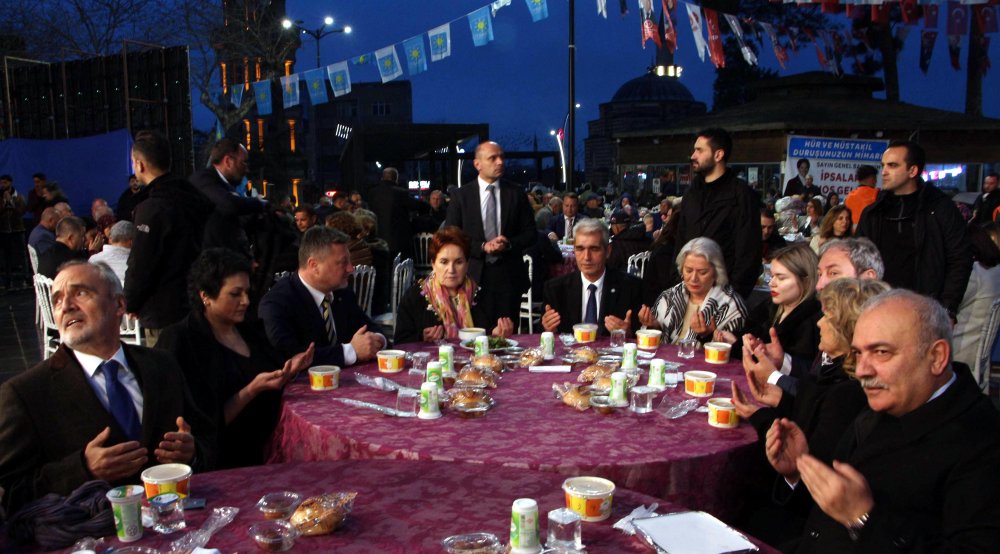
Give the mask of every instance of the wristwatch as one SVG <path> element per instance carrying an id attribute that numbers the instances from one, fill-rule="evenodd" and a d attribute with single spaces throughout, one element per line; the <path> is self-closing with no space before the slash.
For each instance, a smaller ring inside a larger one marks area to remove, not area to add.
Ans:
<path id="1" fill-rule="evenodd" d="M 846 525 L 847 531 L 852 541 L 859 541 L 860 534 L 869 520 L 870 516 L 870 512 L 865 512 Z"/>

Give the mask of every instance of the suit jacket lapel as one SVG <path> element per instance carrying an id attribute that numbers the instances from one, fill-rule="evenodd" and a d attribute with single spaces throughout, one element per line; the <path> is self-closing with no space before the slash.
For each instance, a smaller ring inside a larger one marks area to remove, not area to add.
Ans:
<path id="1" fill-rule="evenodd" d="M 583 321 L 582 312 L 583 314 L 582 296 L 583 290 L 582 277 L 579 271 L 572 274 L 576 277 L 571 279 L 567 289 L 569 296 L 567 304 L 571 313 L 569 314 L 560 314 L 564 319 L 568 318 L 570 322 L 570 328 L 574 324 Z"/>
<path id="2" fill-rule="evenodd" d="M 608 315 L 610 306 L 616 305 L 620 287 L 620 283 L 618 282 L 617 275 L 610 270 L 606 270 L 605 280 L 604 280 L 598 320 L 600 328 L 603 328 L 603 320 Z"/>
<path id="3" fill-rule="evenodd" d="M 155 420 L 156 416 L 160 411 L 158 401 L 160 397 L 158 389 L 151 376 L 144 374 L 143 369 L 150 362 L 146 353 L 130 345 L 123 345 L 125 356 L 129 364 L 129 368 L 138 382 L 143 399 L 142 421 L 140 442 L 145 445 L 159 442 L 158 437 L 152 437 L 153 427 L 150 423 Z"/>
<path id="4" fill-rule="evenodd" d="M 311 331 L 312 337 L 317 343 L 317 345 L 326 344 L 325 322 L 320 311 L 316 306 L 313 297 L 302 282 L 297 273 L 291 275 L 292 282 L 291 283 L 294 295 L 298 297 L 292 301 L 297 305 L 302 306 L 305 312 L 309 322 L 308 327 Z"/>
<path id="5" fill-rule="evenodd" d="M 112 434 L 106 444 L 113 444 L 124 441 L 124 434 L 117 422 L 106 409 L 90 385 L 82 367 L 67 346 L 61 345 L 49 361 L 52 374 L 52 406 L 59 406 L 64 413 L 68 425 L 87 427 L 95 422 L 101 430 L 106 426 L 111 426 Z M 88 441 L 94 437 L 90 436 Z"/>
<path id="6" fill-rule="evenodd" d="M 514 209 L 513 205 L 517 202 L 516 196 L 517 192 L 514 187 L 508 186 L 503 186 L 503 181 L 497 181 L 497 187 L 500 193 L 501 212 L 500 233 L 506 235 L 506 231 L 510 228 L 511 217 L 513 216 Z"/>

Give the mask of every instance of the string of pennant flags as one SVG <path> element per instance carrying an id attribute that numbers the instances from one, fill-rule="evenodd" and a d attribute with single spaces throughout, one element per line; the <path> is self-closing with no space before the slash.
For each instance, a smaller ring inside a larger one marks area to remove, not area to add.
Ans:
<path id="1" fill-rule="evenodd" d="M 658 21 L 655 14 L 655 0 L 637 0 L 641 24 L 641 44 L 644 49 L 649 41 L 674 53 L 678 45 L 678 36 L 672 12 L 680 12 L 676 4 L 683 4 L 700 60 L 704 63 L 706 56 L 718 69 L 725 66 L 720 17 L 730 29 L 744 59 L 750 65 L 758 65 L 757 53 L 747 43 L 747 27 L 757 38 L 765 35 L 782 70 L 789 58 L 789 50 L 798 51 L 798 42 L 803 35 L 813 43 L 819 63 L 823 68 L 836 73 L 841 70 L 838 61 L 854 39 L 860 40 L 870 50 L 863 33 L 794 27 L 780 28 L 771 23 L 744 18 L 680 0 L 660 0 L 661 10 Z M 397 43 L 320 68 L 280 77 L 283 108 L 289 108 L 300 103 L 300 82 L 304 80 L 312 104 L 328 103 L 327 81 L 335 97 L 351 93 L 351 66 L 376 65 L 383 84 L 404 76 L 403 67 L 396 47 L 401 45 L 408 74 L 412 76 L 428 70 L 428 56 L 432 64 L 448 58 L 452 50 L 451 25 L 467 19 L 474 47 L 484 46 L 494 40 L 493 20 L 501 9 L 511 5 L 514 0 L 496 0 L 462 16 Z M 959 69 L 961 37 L 969 34 L 971 17 L 977 18 L 983 55 L 980 66 L 984 72 L 990 67 L 988 53 L 990 35 L 998 32 L 996 0 L 770 0 L 774 3 L 804 5 L 819 4 L 823 13 L 837 13 L 843 8 L 848 18 L 859 18 L 870 13 L 872 22 L 888 24 L 890 7 L 898 4 L 903 25 L 897 26 L 896 38 L 903 41 L 913 27 L 922 23 L 921 36 L 920 69 L 926 74 L 938 34 L 940 6 L 946 7 L 945 24 L 952 67 Z M 272 88 L 270 79 L 251 83 L 259 115 L 270 115 L 272 111 Z M 548 18 L 547 0 L 524 0 L 534 23 Z M 237 106 L 242 105 L 244 86 L 233 86 L 230 101 Z M 607 0 L 596 0 L 598 15 L 607 18 Z M 629 14 L 628 0 L 618 0 L 621 16 Z M 222 135 L 221 124 L 217 122 L 216 135 Z M 217 89 L 212 95 L 220 98 L 223 90 Z"/>

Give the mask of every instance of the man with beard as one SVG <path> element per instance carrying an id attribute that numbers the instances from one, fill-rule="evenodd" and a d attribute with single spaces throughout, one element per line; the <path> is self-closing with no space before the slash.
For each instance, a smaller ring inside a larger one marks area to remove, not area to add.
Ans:
<path id="1" fill-rule="evenodd" d="M 147 189 L 141 185 L 137 177 L 134 174 L 129 176 L 128 183 L 128 187 L 120 196 L 116 205 L 115 212 L 115 216 L 116 220 L 120 221 L 124 220 L 133 221 L 135 208 L 147 197 L 148 193 Z"/>
<path id="2" fill-rule="evenodd" d="M 722 250 L 731 285 L 738 293 L 747 298 L 761 272 L 761 232 L 759 210 L 760 200 L 756 193 L 736 177 L 736 172 L 726 167 L 732 150 L 732 140 L 728 132 L 720 128 L 712 128 L 699 132 L 691 157 L 692 169 L 695 174 L 689 191 L 685 194 L 681 205 L 675 242 L 675 256 L 689 240 L 698 237 L 706 237 L 715 241 Z M 679 276 L 675 276 L 674 283 L 679 282 Z"/>
<path id="3" fill-rule="evenodd" d="M 244 146 L 229 138 L 222 138 L 212 147 L 209 160 L 211 165 L 191 175 L 189 182 L 214 205 L 214 210 L 206 223 L 202 243 L 203 248 L 223 247 L 240 253 L 249 259 L 253 259 L 248 236 L 242 225 L 241 217 L 262 213 L 267 205 L 263 201 L 239 196 L 234 192 L 248 172 L 248 152 Z"/>

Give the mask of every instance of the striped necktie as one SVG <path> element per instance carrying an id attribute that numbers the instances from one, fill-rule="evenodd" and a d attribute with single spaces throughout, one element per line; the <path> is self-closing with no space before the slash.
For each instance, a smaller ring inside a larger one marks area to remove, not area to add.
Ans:
<path id="1" fill-rule="evenodd" d="M 336 332 L 332 315 L 330 294 L 323 297 L 324 298 L 321 304 L 322 316 L 324 320 L 326 333 L 329 340 L 330 344 L 335 344 Z"/>

